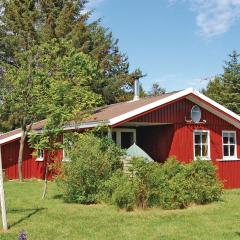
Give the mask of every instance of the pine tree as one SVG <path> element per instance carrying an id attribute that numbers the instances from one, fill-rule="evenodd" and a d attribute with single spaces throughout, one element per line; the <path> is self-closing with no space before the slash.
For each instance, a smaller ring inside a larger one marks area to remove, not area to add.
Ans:
<path id="1" fill-rule="evenodd" d="M 222 77 L 223 78 L 224 88 L 224 93 L 223 97 L 225 106 L 238 114 L 240 114 L 240 67 L 239 58 L 240 54 L 239 54 L 235 51 L 233 51 L 233 53 L 229 55 L 230 59 L 230 61 L 226 62 L 226 66 L 224 68 L 224 73 Z"/>
<path id="2" fill-rule="evenodd" d="M 71 1 L 67 0 L 1 0 L 3 13 L 0 17 L 0 21 L 3 23 L 0 34 L 1 59 L 17 66 L 21 64 L 18 60 L 18 53 L 27 50 L 32 46 L 47 42 L 53 39 L 62 40 L 71 40 L 72 46 L 79 51 L 89 55 L 98 62 L 98 66 L 102 71 L 102 76 L 90 86 L 94 92 L 102 95 L 106 104 L 117 102 L 129 99 L 129 90 L 132 91 L 133 81 L 137 78 L 142 77 L 141 71 L 137 70 L 132 73 L 129 72 L 129 66 L 128 57 L 120 52 L 118 45 L 118 40 L 114 39 L 111 32 L 102 26 L 100 20 L 90 23 L 91 12 L 85 12 L 86 0 Z"/>
<path id="3" fill-rule="evenodd" d="M 225 62 L 224 71 L 222 75 L 215 77 L 215 79 L 209 82 L 205 90 L 203 90 L 203 93 L 219 103 L 223 105 L 234 112 L 238 114 L 240 114 L 240 66 L 239 59 L 240 55 L 235 50 L 229 55 L 230 59 L 230 60 Z"/>

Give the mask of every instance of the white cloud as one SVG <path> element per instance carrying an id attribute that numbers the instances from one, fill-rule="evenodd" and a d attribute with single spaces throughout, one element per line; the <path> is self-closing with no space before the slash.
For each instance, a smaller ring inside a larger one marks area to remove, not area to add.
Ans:
<path id="1" fill-rule="evenodd" d="M 203 36 L 208 38 L 222 34 L 228 31 L 233 24 L 240 16 L 240 0 L 169 0 L 169 3 L 173 4 L 173 3 L 178 1 L 190 4 L 190 9 L 197 14 L 196 19 L 196 25 L 200 28 L 200 32 Z"/>

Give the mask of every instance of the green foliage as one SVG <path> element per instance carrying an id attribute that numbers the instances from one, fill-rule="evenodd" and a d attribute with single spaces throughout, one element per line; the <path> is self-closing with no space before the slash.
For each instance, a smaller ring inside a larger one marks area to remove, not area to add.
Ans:
<path id="1" fill-rule="evenodd" d="M 159 164 L 155 162 L 151 162 L 147 163 L 143 158 L 133 158 L 131 162 L 131 166 L 128 170 L 132 172 L 132 177 L 136 179 L 138 186 L 138 188 L 136 194 L 137 206 L 144 208 L 153 206 L 157 204 L 159 198 L 158 193 L 158 183 L 159 185 L 158 177 L 160 168 Z"/>
<path id="2" fill-rule="evenodd" d="M 222 186 L 217 178 L 216 174 L 216 170 L 212 163 L 208 161 L 200 160 L 193 161 L 189 164 L 183 164 L 179 163 L 176 159 L 172 158 L 163 163 L 162 170 L 161 179 L 159 183 L 160 197 L 160 207 L 168 209 L 185 208 L 193 203 L 199 204 L 203 204 L 208 203 L 219 200 L 221 196 L 222 192 Z"/>
<path id="3" fill-rule="evenodd" d="M 142 76 L 141 71 L 137 70 L 131 73 L 129 71 L 129 66 L 128 57 L 119 50 L 118 41 L 113 38 L 112 33 L 102 26 L 100 20 L 92 22 L 90 20 L 91 12 L 86 12 L 86 0 L 71 1 L 63 0 L 58 1 L 54 0 L 24 0 L 20 1 L 16 0 L 2 0 L 0 4 L 0 20 L 1 24 L 0 37 L 0 60 L 5 63 L 18 68 L 22 68 L 22 62 L 19 56 L 22 52 L 28 51 L 37 46 L 47 43 L 53 44 L 52 39 L 56 39 L 56 42 L 65 41 L 70 42 L 73 49 L 89 56 L 93 61 L 97 62 L 98 69 L 101 70 L 101 75 L 92 82 L 89 86 L 94 93 L 101 95 L 105 103 L 111 103 L 125 100 L 129 98 L 129 89 L 131 92 L 134 79 Z M 62 56 L 61 51 L 58 56 Z"/>
<path id="4" fill-rule="evenodd" d="M 71 139 L 71 143 L 67 146 L 71 146 L 66 149 L 70 161 L 63 165 L 63 176 L 58 178 L 58 182 L 61 187 L 63 191 L 63 197 L 66 202 L 72 202 L 89 204 L 90 203 L 96 203 L 98 199 L 99 190 L 103 183 L 105 181 L 110 178 L 117 169 L 122 168 L 122 165 L 120 161 L 120 158 L 123 153 L 113 142 L 107 140 L 103 140 L 95 136 L 91 133 L 85 133 L 83 134 L 73 134 L 69 139 Z"/>
<path id="5" fill-rule="evenodd" d="M 191 199 L 197 204 L 204 204 L 219 200 L 221 196 L 223 187 L 222 184 L 218 180 L 216 176 L 216 168 L 211 164 L 207 161 L 199 160 L 197 160 L 192 162 L 192 163 L 185 166 L 186 175 L 186 179 L 191 183 Z"/>
<path id="6" fill-rule="evenodd" d="M 52 130 L 56 124 L 60 127 L 69 120 L 80 119 L 86 116 L 86 111 L 90 111 L 95 107 L 101 103 L 101 97 L 90 90 L 89 85 L 97 79 L 101 74 L 98 69 L 96 62 L 92 61 L 90 57 L 82 53 L 77 52 L 74 48 L 72 48 L 69 42 L 57 42 L 53 39 L 51 43 L 43 44 L 21 54 L 21 66 L 18 68 L 8 64 L 3 65 L 6 70 L 3 75 L 0 93 L 1 98 L 0 115 L 1 118 L 8 116 L 5 120 L 12 123 L 13 126 L 20 126 L 23 128 L 37 120 L 47 118 L 48 128 Z"/>
<path id="7" fill-rule="evenodd" d="M 229 109 L 238 114 L 240 114 L 240 68 L 239 57 L 240 55 L 235 51 L 234 51 L 229 55 L 230 59 L 230 60 L 226 62 L 224 68 L 224 72 L 222 75 L 215 77 L 216 78 L 208 83 L 207 87 L 203 91 L 203 93 L 211 98 L 216 101 L 225 106 Z"/>
<path id="8" fill-rule="evenodd" d="M 112 203 L 114 204 L 121 209 L 125 209 L 128 211 L 132 211 L 136 205 L 136 195 L 137 187 L 138 187 L 136 182 L 135 179 L 130 179 L 127 175 L 120 173 L 115 174 L 117 175 L 113 175 L 111 179 L 109 179 L 105 186 L 106 186 L 108 185 L 108 189 L 111 190 L 112 194 Z"/>
<path id="9" fill-rule="evenodd" d="M 158 82 L 154 82 L 152 85 L 151 89 L 148 93 L 149 96 L 158 96 L 166 93 L 166 89 L 163 88 L 163 86 L 162 88 Z"/>
<path id="10" fill-rule="evenodd" d="M 216 169 L 209 161 L 197 160 L 189 164 L 182 164 L 174 158 L 170 158 L 163 164 L 145 162 L 144 159 L 136 158 L 132 162 L 132 167 L 130 168 L 131 174 L 127 176 L 122 173 L 118 173 L 108 180 L 104 185 L 103 191 L 105 191 L 105 201 L 111 202 L 121 208 L 127 209 L 130 205 L 132 210 L 134 206 L 144 208 L 158 206 L 162 207 L 164 209 L 180 209 L 188 207 L 191 204 L 204 204 L 219 200 L 222 193 L 222 185 L 216 177 Z"/>
<path id="11" fill-rule="evenodd" d="M 178 161 L 174 158 L 169 158 L 162 166 L 161 170 L 159 174 L 159 204 L 162 208 L 167 209 L 172 209 L 183 208 L 187 207 L 190 203 L 191 201 L 189 185 L 191 185 L 185 177 L 185 166 Z"/>

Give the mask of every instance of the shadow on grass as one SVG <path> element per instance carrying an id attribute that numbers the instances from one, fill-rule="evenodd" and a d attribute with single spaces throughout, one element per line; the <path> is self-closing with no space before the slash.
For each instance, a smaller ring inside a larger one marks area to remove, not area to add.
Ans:
<path id="1" fill-rule="evenodd" d="M 54 195 L 53 198 L 54 199 L 62 199 L 63 198 L 63 194 L 56 194 L 58 195 Z"/>
<path id="2" fill-rule="evenodd" d="M 240 237 L 240 232 L 235 232 L 236 235 Z"/>
<path id="3" fill-rule="evenodd" d="M 13 223 L 9 225 L 9 228 L 11 228 L 30 218 L 32 216 L 36 214 L 41 211 L 45 210 L 47 208 L 35 208 L 31 209 L 11 209 L 7 212 L 10 213 L 25 213 L 28 215 L 24 216 L 18 220 Z"/>

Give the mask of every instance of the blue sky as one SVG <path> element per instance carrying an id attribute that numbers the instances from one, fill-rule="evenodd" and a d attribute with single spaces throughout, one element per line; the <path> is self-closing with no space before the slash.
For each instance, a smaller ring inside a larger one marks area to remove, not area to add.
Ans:
<path id="1" fill-rule="evenodd" d="M 95 8 L 94 18 L 103 17 L 102 24 L 113 32 L 114 37 L 119 39 L 119 43 L 120 49 L 128 54 L 131 69 L 139 68 L 148 76 L 141 80 L 145 90 L 149 90 L 153 82 L 157 82 L 168 91 L 183 89 L 189 87 L 200 89 L 206 85 L 208 79 L 223 72 L 224 60 L 228 60 L 228 54 L 234 49 L 240 51 L 240 0 L 150 0 L 146 1 L 136 0 L 90 0 L 88 7 L 90 9 Z"/>

